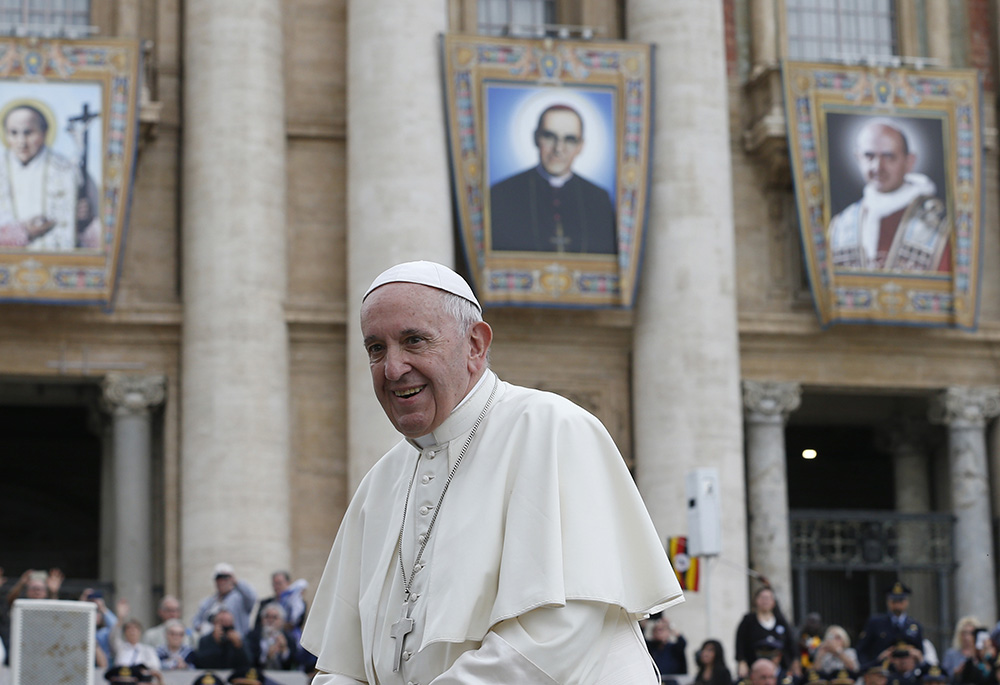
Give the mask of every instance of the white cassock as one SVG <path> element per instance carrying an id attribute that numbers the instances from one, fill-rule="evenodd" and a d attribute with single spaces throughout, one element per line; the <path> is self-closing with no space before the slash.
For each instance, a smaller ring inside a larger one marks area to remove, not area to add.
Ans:
<path id="1" fill-rule="evenodd" d="M 25 249 L 32 251 L 56 251 L 71 250 L 76 247 L 76 207 L 82 175 L 78 166 L 65 157 L 45 147 L 26 165 L 22 164 L 9 149 L 5 149 L 0 164 L 0 224 L 15 222 L 26 222 L 37 216 L 44 216 L 56 224 L 48 233 L 30 242 Z"/>
<path id="2" fill-rule="evenodd" d="M 636 622 L 638 618 L 683 601 L 681 589 L 622 457 L 600 421 L 561 396 L 503 383 L 489 370 L 469 396 L 433 434 L 417 441 L 403 440 L 387 453 L 364 478 L 344 517 L 302 635 L 302 645 L 318 656 L 316 685 L 399 685 L 560 684 L 638 685 L 659 682 Z M 494 399 L 449 487 L 411 587 L 413 630 L 403 638 L 401 668 L 393 673 L 396 642 L 391 633 L 404 605 L 404 589 L 396 549 L 408 487 L 412 483 L 402 542 L 403 563 L 408 577 L 448 475 L 495 386 Z"/>

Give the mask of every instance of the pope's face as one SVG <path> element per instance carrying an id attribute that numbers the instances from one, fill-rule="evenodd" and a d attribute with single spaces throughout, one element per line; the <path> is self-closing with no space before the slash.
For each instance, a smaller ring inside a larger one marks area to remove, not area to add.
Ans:
<path id="1" fill-rule="evenodd" d="M 37 115 L 33 111 L 21 108 L 12 110 L 8 115 L 5 124 L 5 133 L 7 144 L 21 163 L 26 164 L 35 157 L 45 144 L 45 133 Z"/>
<path id="2" fill-rule="evenodd" d="M 544 115 L 536 135 L 536 144 L 539 150 L 540 162 L 545 171 L 554 176 L 562 176 L 569 172 L 575 159 L 582 150 L 583 144 L 581 122 L 575 113 L 565 110 L 553 110 Z"/>
<path id="3" fill-rule="evenodd" d="M 435 288 L 409 283 L 391 283 L 373 290 L 361 308 L 361 324 L 376 396 L 393 426 L 406 437 L 417 438 L 437 429 L 474 385 L 485 362 L 485 350 L 488 346 L 488 324 L 478 322 L 469 333 L 463 333 L 458 322 L 443 308 L 444 294 Z"/>
<path id="4" fill-rule="evenodd" d="M 912 172 L 916 159 L 915 155 L 904 152 L 904 142 L 899 132 L 885 125 L 877 124 L 864 127 L 857 141 L 856 158 L 866 182 L 872 184 L 878 192 L 889 193 L 901 187 L 904 182 L 906 173 Z"/>

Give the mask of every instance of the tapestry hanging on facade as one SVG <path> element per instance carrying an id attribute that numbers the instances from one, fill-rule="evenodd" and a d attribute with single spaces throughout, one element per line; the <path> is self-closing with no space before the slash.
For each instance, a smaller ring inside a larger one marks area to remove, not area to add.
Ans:
<path id="1" fill-rule="evenodd" d="M 981 222 L 983 217 L 980 94 L 978 75 L 974 70 L 915 69 L 791 62 L 784 64 L 784 84 L 789 143 L 806 266 L 819 319 L 824 326 L 836 322 L 947 326 L 974 330 L 977 322 L 980 275 Z"/>
<path id="2" fill-rule="evenodd" d="M 452 35 L 443 39 L 444 78 L 453 186 L 462 241 L 471 277 L 483 306 L 632 307 L 638 278 L 646 222 L 652 116 L 652 48 L 648 45 L 570 41 L 550 39 L 526 40 Z"/>
<path id="3" fill-rule="evenodd" d="M 139 51 L 137 40 L 51 40 L 4 38 L 0 40 L 0 120 L 3 126 L 3 158 L 0 162 L 0 301 L 110 305 L 118 275 L 131 195 L 138 125 Z"/>

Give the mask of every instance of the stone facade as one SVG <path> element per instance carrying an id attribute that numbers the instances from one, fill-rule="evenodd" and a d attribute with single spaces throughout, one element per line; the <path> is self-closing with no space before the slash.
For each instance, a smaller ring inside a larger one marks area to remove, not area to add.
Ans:
<path id="1" fill-rule="evenodd" d="M 245 0 L 94 0 L 94 20 L 103 35 L 134 35 L 153 43 L 147 108 L 119 292 L 113 310 L 0 304 L 0 400 L 5 379 L 97 386 L 118 372 L 162 379 L 163 401 L 152 408 L 152 549 L 150 591 L 181 595 L 187 617 L 209 591 L 212 564 L 226 560 L 266 596 L 270 572 L 283 567 L 316 583 L 347 502 L 360 476 L 395 437 L 372 396 L 358 334 L 359 295 L 375 273 L 396 260 L 424 257 L 453 263 L 455 252 L 436 46 L 439 31 L 475 31 L 475 0 L 415 4 L 406 0 L 254 0 L 251 12 Z M 598 27 L 596 36 L 658 42 L 657 125 L 650 236 L 638 307 L 633 312 L 497 310 L 486 313 L 496 332 L 492 365 L 504 379 L 565 394 L 601 417 L 626 456 L 663 536 L 685 533 L 683 474 L 698 466 L 717 466 L 722 474 L 725 557 L 738 568 L 761 563 L 784 593 L 792 594 L 786 550 L 768 554 L 765 532 L 752 524 L 788 511 L 762 507 L 782 489 L 762 488 L 743 460 L 782 475 L 782 422 L 799 402 L 785 402 L 764 421 L 753 403 L 741 406 L 740 383 L 777 384 L 808 396 L 826 392 L 935 394 L 943 389 L 1000 385 L 995 349 L 1000 339 L 1000 187 L 995 128 L 988 128 L 981 315 L 977 332 L 852 326 L 818 327 L 804 279 L 778 101 L 750 106 L 782 57 L 784 28 L 773 2 L 721 0 L 558 0 L 560 22 Z M 712 602 L 701 592 L 673 613 L 692 643 L 712 634 L 730 646 L 733 628 L 750 601 L 746 574 L 719 566 L 711 577 Z M 901 11 L 903 43 L 946 61 L 959 52 L 947 26 L 971 28 L 982 7 L 956 18 L 956 3 L 927 1 L 928 11 L 947 16 L 944 25 Z M 951 460 L 976 456 L 975 498 L 998 497 L 984 465 L 997 477 L 998 452 L 984 417 L 972 439 L 963 423 Z M 979 537 L 986 513 L 961 482 L 948 497 L 970 514 L 960 535 Z M 971 58 L 995 79 L 997 16 L 986 11 L 993 28 Z M 100 580 L 114 581 L 119 568 L 105 549 Z M 985 92 L 987 127 L 995 127 L 995 91 Z M 973 569 L 970 583 L 995 582 L 995 570 Z M 694 268 L 694 258 L 707 253 L 711 263 Z M 920 25 L 929 32 L 928 47 L 920 47 Z"/>

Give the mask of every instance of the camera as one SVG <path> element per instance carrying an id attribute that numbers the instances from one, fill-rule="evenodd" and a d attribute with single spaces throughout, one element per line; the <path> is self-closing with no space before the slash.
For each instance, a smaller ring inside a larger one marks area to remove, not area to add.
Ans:
<path id="1" fill-rule="evenodd" d="M 228 633 L 234 629 L 234 626 L 230 625 L 227 625 L 222 627 L 224 633 Z"/>
<path id="2" fill-rule="evenodd" d="M 989 642 L 989 633 L 985 630 L 981 629 L 976 632 L 975 647 L 976 651 L 981 651 L 985 649 Z"/>

